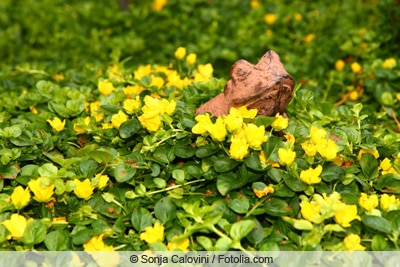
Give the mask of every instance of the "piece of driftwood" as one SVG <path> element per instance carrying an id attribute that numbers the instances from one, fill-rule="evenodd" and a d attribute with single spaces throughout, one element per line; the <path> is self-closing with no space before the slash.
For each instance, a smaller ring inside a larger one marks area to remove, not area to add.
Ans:
<path id="1" fill-rule="evenodd" d="M 258 115 L 273 116 L 278 113 L 283 114 L 292 97 L 295 83 L 293 78 L 287 73 L 276 52 L 270 50 L 264 54 L 258 63 L 254 65 L 243 59 L 234 63 L 231 69 L 231 78 L 225 86 L 224 91 L 201 106 L 197 109 L 196 114 L 208 112 L 213 116 L 228 115 L 231 107 L 236 107 L 247 106 L 248 109 L 258 109 Z"/>

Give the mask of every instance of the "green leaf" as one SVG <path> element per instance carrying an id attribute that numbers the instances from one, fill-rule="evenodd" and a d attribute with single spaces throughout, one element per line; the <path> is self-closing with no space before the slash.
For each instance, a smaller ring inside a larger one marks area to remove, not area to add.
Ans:
<path id="1" fill-rule="evenodd" d="M 248 211 L 250 207 L 250 203 L 248 198 L 243 194 L 239 192 L 240 193 L 233 193 L 229 195 L 229 199 L 228 206 L 235 212 L 239 214 L 243 214 L 247 212 Z"/>
<path id="2" fill-rule="evenodd" d="M 255 222 L 251 220 L 242 220 L 233 224 L 230 230 L 230 236 L 231 236 L 233 240 L 240 240 L 246 236 L 252 231 L 255 226 Z"/>
<path id="3" fill-rule="evenodd" d="M 262 165 L 261 164 L 260 159 L 258 155 L 254 153 L 251 153 L 249 156 L 244 159 L 244 162 L 247 167 L 253 170 L 258 171 L 263 171 L 264 169 Z"/>
<path id="4" fill-rule="evenodd" d="M 292 211 L 292 209 L 288 204 L 288 203 L 281 199 L 275 198 L 270 198 L 265 202 L 264 207 L 264 208 L 267 214 L 274 216 L 279 216 L 290 215 Z"/>
<path id="5" fill-rule="evenodd" d="M 97 151 L 92 151 L 88 153 L 88 156 L 93 159 L 97 162 L 101 164 L 106 164 L 110 162 L 116 157 L 118 152 L 114 149 L 110 148 L 110 149 L 105 148 L 101 150 L 99 149 L 95 150 Z M 96 167 L 97 169 L 97 166 Z"/>
<path id="6" fill-rule="evenodd" d="M 169 197 L 164 197 L 157 201 L 157 202 L 154 207 L 155 217 L 158 219 L 164 224 L 172 220 L 176 217 L 176 207 L 175 205 Z"/>
<path id="7" fill-rule="evenodd" d="M 372 240 L 371 247 L 373 251 L 385 251 L 390 250 L 390 246 L 388 242 L 384 236 L 379 234 L 377 234 L 373 236 Z"/>
<path id="8" fill-rule="evenodd" d="M 254 218 L 250 219 L 254 222 L 254 226 L 250 232 L 246 237 L 250 242 L 254 244 L 258 244 L 264 239 L 265 235 L 263 227 L 259 221 L 256 219 Z"/>
<path id="9" fill-rule="evenodd" d="M 232 170 L 239 165 L 239 162 L 232 159 L 228 157 L 220 157 L 222 158 L 217 158 L 217 160 L 215 161 L 213 166 L 216 172 L 222 173 L 223 172 L 227 172 Z"/>
<path id="10" fill-rule="evenodd" d="M 176 169 L 172 171 L 172 177 L 179 183 L 183 183 L 185 180 L 186 175 L 184 170 L 180 169 Z"/>
<path id="11" fill-rule="evenodd" d="M 49 251 L 66 251 L 71 250 L 70 243 L 69 233 L 66 231 L 56 230 L 47 234 L 44 240 L 44 243 L 46 247 Z"/>
<path id="12" fill-rule="evenodd" d="M 267 173 L 268 175 L 274 182 L 279 183 L 282 179 L 283 175 L 287 175 L 288 174 L 284 171 L 279 169 L 274 168 L 270 168 Z"/>
<path id="13" fill-rule="evenodd" d="M 306 189 L 308 186 L 307 184 L 302 181 L 298 178 L 288 174 L 287 172 L 281 171 L 281 174 L 284 181 L 287 186 L 292 190 L 296 192 L 300 192 L 306 190 Z"/>
<path id="14" fill-rule="evenodd" d="M 136 119 L 129 119 L 120 125 L 119 132 L 120 137 L 126 139 L 131 137 L 135 134 L 141 129 L 141 125 L 139 121 Z"/>
<path id="15" fill-rule="evenodd" d="M 72 243 L 76 245 L 80 245 L 86 242 L 92 238 L 95 234 L 95 231 L 91 229 L 83 229 L 72 235 Z"/>
<path id="16" fill-rule="evenodd" d="M 376 178 L 378 174 L 378 165 L 379 165 L 377 160 L 372 154 L 368 153 L 363 153 L 361 158 L 360 163 L 361 169 L 364 176 L 365 177 L 369 180 Z"/>
<path id="17" fill-rule="evenodd" d="M 41 243 L 45 239 L 47 231 L 46 226 L 39 220 L 34 220 L 28 224 L 21 239 L 22 242 L 27 245 L 33 245 Z"/>
<path id="18" fill-rule="evenodd" d="M 58 169 L 54 164 L 50 163 L 46 163 L 39 167 L 38 172 L 40 176 L 50 177 L 54 175 L 57 175 Z"/>
<path id="19" fill-rule="evenodd" d="M 275 119 L 275 117 L 269 117 L 262 115 L 260 115 L 255 118 L 253 123 L 258 126 L 266 126 L 264 127 L 270 126 Z"/>
<path id="20" fill-rule="evenodd" d="M 131 222 L 133 226 L 136 231 L 141 232 L 145 230 L 145 227 L 152 226 L 152 222 L 153 218 L 150 212 L 146 209 L 142 207 L 135 209 L 132 213 L 131 218 Z"/>
<path id="21" fill-rule="evenodd" d="M 168 164 L 172 162 L 175 158 L 174 149 L 174 147 L 169 145 L 163 145 L 158 147 L 157 147 L 153 154 L 154 160 L 161 163 Z"/>
<path id="22" fill-rule="evenodd" d="M 230 238 L 226 237 L 222 237 L 220 238 L 219 238 L 214 246 L 214 249 L 212 250 L 219 251 L 228 251 L 232 243 L 232 240 Z"/>
<path id="23" fill-rule="evenodd" d="M 368 227 L 373 229 L 374 230 L 382 232 L 388 234 L 390 234 L 392 230 L 391 226 L 388 220 L 382 217 L 375 216 L 371 215 L 362 215 L 361 218 L 362 223 Z"/>
<path id="24" fill-rule="evenodd" d="M 86 159 L 88 160 L 83 160 L 83 161 L 79 163 L 79 170 L 80 174 L 84 177 L 93 177 L 96 173 L 99 166 L 99 164 L 93 159 Z"/>
<path id="25" fill-rule="evenodd" d="M 331 166 L 324 167 L 324 168 L 320 176 L 325 182 L 330 182 L 341 179 L 342 178 L 346 175 L 346 171 L 341 167 L 336 165 L 329 165 Z"/>
<path id="26" fill-rule="evenodd" d="M 400 175 L 398 174 L 387 174 L 383 175 L 373 184 L 375 189 L 380 190 L 378 191 L 389 193 L 393 193 L 397 194 L 400 193 L 400 181 L 399 179 Z"/>
<path id="27" fill-rule="evenodd" d="M 209 251 L 212 250 L 212 246 L 213 246 L 211 239 L 205 236 L 198 236 L 196 239 L 196 240 L 199 244 L 200 245 L 204 248 L 205 251 Z"/>
<path id="28" fill-rule="evenodd" d="M 196 148 L 193 147 L 189 145 L 187 145 L 179 144 L 175 146 L 175 148 L 174 152 L 177 157 L 184 158 L 184 159 L 193 157 L 196 153 Z"/>
<path id="29" fill-rule="evenodd" d="M 268 140 L 268 142 L 265 142 L 262 144 L 262 148 L 265 154 L 266 158 L 270 159 L 268 160 L 278 161 L 277 152 L 277 151 L 280 146 L 282 141 L 281 138 L 274 136 L 270 136 Z"/>
<path id="30" fill-rule="evenodd" d="M 20 168 L 18 164 L 6 165 L 5 166 L 0 164 L 0 179 L 15 179 L 18 175 L 20 171 Z"/>
<path id="31" fill-rule="evenodd" d="M 136 173 L 136 169 L 132 167 L 128 164 L 123 163 L 119 163 L 114 170 L 114 176 L 117 181 L 117 182 L 122 183 L 131 180 Z"/>
<path id="32" fill-rule="evenodd" d="M 199 147 L 196 151 L 196 156 L 199 158 L 203 158 L 208 157 L 214 154 L 219 151 L 219 149 L 218 145 L 213 142 L 210 143 L 204 146 Z"/>
<path id="33" fill-rule="evenodd" d="M 243 186 L 242 182 L 241 184 L 238 177 L 235 173 L 231 172 L 227 172 L 229 173 L 223 173 L 217 176 L 217 188 L 221 195 L 225 196 L 229 191 L 242 187 Z"/>

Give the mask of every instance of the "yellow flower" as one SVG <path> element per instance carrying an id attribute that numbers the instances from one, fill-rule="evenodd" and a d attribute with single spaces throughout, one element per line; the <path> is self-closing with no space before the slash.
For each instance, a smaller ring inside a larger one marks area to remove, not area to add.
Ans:
<path id="1" fill-rule="evenodd" d="M 158 102 L 160 110 L 161 115 L 162 114 L 167 113 L 165 114 L 171 115 L 175 112 L 176 106 L 176 102 L 173 100 L 169 101 L 165 99 L 161 99 L 163 100 L 159 100 Z"/>
<path id="2" fill-rule="evenodd" d="M 359 215 L 357 215 L 357 209 L 356 205 L 346 205 L 341 209 L 337 210 L 334 216 L 336 222 L 342 226 L 343 227 L 351 227 L 350 222 L 356 219 L 358 220 L 362 220 L 361 219 Z"/>
<path id="3" fill-rule="evenodd" d="M 29 106 L 30 111 L 34 114 L 36 115 L 40 113 L 39 112 L 35 106 L 34 105 L 30 105 L 32 106 Z"/>
<path id="4" fill-rule="evenodd" d="M 304 219 L 317 224 L 321 223 L 323 220 L 323 219 L 320 213 L 321 213 L 321 204 L 316 202 L 311 203 L 306 201 L 304 201 L 300 203 L 301 209 L 301 213 Z"/>
<path id="5" fill-rule="evenodd" d="M 291 134 L 291 133 L 287 133 L 283 136 L 286 138 L 286 144 L 290 146 L 288 147 L 293 147 L 294 143 L 295 143 L 295 139 L 294 135 Z"/>
<path id="6" fill-rule="evenodd" d="M 264 19 L 265 23 L 269 25 L 273 25 L 275 23 L 277 19 L 277 15 L 272 13 L 267 13 L 266 15 L 265 13 Z"/>
<path id="7" fill-rule="evenodd" d="M 358 155 L 358 160 L 361 160 L 362 154 L 365 153 L 369 153 L 373 155 L 374 155 L 374 156 L 376 159 L 379 158 L 379 152 L 377 150 L 373 149 L 362 148 L 359 152 Z"/>
<path id="8" fill-rule="evenodd" d="M 64 79 L 65 77 L 64 73 L 59 73 L 54 75 L 53 74 L 52 79 L 55 80 L 57 82 L 58 82 Z"/>
<path id="9" fill-rule="evenodd" d="M 125 111 L 129 114 L 132 114 L 140 110 L 141 106 L 141 104 L 139 96 L 135 96 L 137 97 L 134 99 L 126 99 L 123 104 L 123 107 Z"/>
<path id="10" fill-rule="evenodd" d="M 242 160 L 248 153 L 248 148 L 249 146 L 247 142 L 245 137 L 244 137 L 242 132 L 238 132 L 240 133 L 235 133 L 231 138 L 231 143 L 229 153 L 231 157 L 238 160 Z"/>
<path id="11" fill-rule="evenodd" d="M 56 117 L 52 120 L 47 120 L 47 121 L 51 126 L 52 128 L 58 132 L 62 131 L 64 129 L 66 121 L 65 120 L 61 121 L 58 117 Z"/>
<path id="12" fill-rule="evenodd" d="M 203 82 L 203 81 L 207 82 L 213 75 L 213 68 L 211 64 L 209 63 L 204 65 L 201 64 L 197 66 L 197 72 L 195 73 L 194 80 L 196 82 Z"/>
<path id="13" fill-rule="evenodd" d="M 158 88 L 159 89 L 163 87 L 164 83 L 164 79 L 162 77 L 151 75 L 151 82 L 149 86 L 150 87 L 154 86 Z"/>
<path id="14" fill-rule="evenodd" d="M 365 247 L 360 244 L 361 240 L 359 236 L 356 234 L 350 234 L 344 238 L 344 241 L 343 241 L 347 251 L 354 251 L 356 250 L 361 251 L 365 250 Z"/>
<path id="15" fill-rule="evenodd" d="M 270 193 L 274 193 L 274 188 L 271 186 L 265 186 L 261 191 L 254 188 L 253 191 L 255 195 L 259 198 L 263 198 L 261 197 L 265 196 Z"/>
<path id="16" fill-rule="evenodd" d="M 103 95 L 109 95 L 114 91 L 116 90 L 111 82 L 107 80 L 99 80 L 98 83 L 98 88 L 99 92 Z"/>
<path id="17" fill-rule="evenodd" d="M 295 159 L 296 155 L 296 154 L 293 150 L 285 148 L 279 148 L 278 151 L 278 155 L 280 163 L 284 165 L 288 165 L 288 166 L 292 164 Z"/>
<path id="18" fill-rule="evenodd" d="M 300 179 L 304 182 L 308 184 L 316 184 L 321 182 L 321 178 L 319 176 L 322 172 L 322 167 L 323 166 L 319 165 L 314 169 L 310 167 L 310 168 L 306 170 L 302 170 L 300 173 Z"/>
<path id="19" fill-rule="evenodd" d="M 227 134 L 226 128 L 222 118 L 220 117 L 218 117 L 214 124 L 211 124 L 208 130 L 209 133 L 212 138 L 217 141 L 223 141 L 225 138 Z"/>
<path id="20" fill-rule="evenodd" d="M 339 150 L 339 149 L 335 143 L 330 138 L 329 140 L 320 142 L 316 145 L 317 149 L 317 150 L 322 157 L 328 160 L 332 160 L 335 159 Z"/>
<path id="21" fill-rule="evenodd" d="M 301 21 L 303 17 L 302 17 L 301 13 L 298 12 L 297 11 L 294 15 L 295 20 L 297 21 Z"/>
<path id="22" fill-rule="evenodd" d="M 386 158 L 380 162 L 380 164 L 379 168 L 383 170 L 384 171 L 388 171 L 392 166 L 390 159 Z"/>
<path id="23" fill-rule="evenodd" d="M 196 116 L 195 119 L 197 122 L 197 124 L 193 126 L 192 131 L 195 134 L 202 134 L 207 133 L 210 126 L 211 124 L 212 126 L 212 122 L 208 113 L 204 114 L 201 114 Z"/>
<path id="24" fill-rule="evenodd" d="M 247 109 L 247 107 L 246 106 L 242 106 L 238 109 L 237 110 L 241 116 L 241 117 L 249 119 L 254 119 L 256 116 L 258 112 L 258 110 L 256 109 Z"/>
<path id="25" fill-rule="evenodd" d="M 128 115 L 127 115 L 121 110 L 119 110 L 117 114 L 114 114 L 111 118 L 111 123 L 114 128 L 119 129 L 119 128 L 121 124 L 129 119 Z"/>
<path id="26" fill-rule="evenodd" d="M 151 74 L 152 70 L 151 64 L 150 66 L 149 64 L 144 66 L 139 66 L 137 70 L 135 71 L 134 72 L 134 78 L 137 80 L 141 80 L 143 77 L 148 76 Z"/>
<path id="27" fill-rule="evenodd" d="M 149 131 L 158 131 L 161 125 L 161 122 L 159 110 L 154 110 L 150 111 L 147 111 L 142 114 L 139 118 L 140 123 Z"/>
<path id="28" fill-rule="evenodd" d="M 360 64 L 356 62 L 353 62 L 351 65 L 351 69 L 353 73 L 359 73 L 361 70 L 362 69 Z"/>
<path id="29" fill-rule="evenodd" d="M 113 246 L 108 246 L 104 244 L 103 239 L 104 234 L 100 234 L 100 235 L 93 236 L 92 238 L 83 244 L 84 250 L 85 251 L 114 251 L 114 250 Z"/>
<path id="30" fill-rule="evenodd" d="M 348 95 L 349 99 L 353 101 L 357 100 L 360 96 L 361 95 L 357 90 L 353 90 L 349 92 Z"/>
<path id="31" fill-rule="evenodd" d="M 80 180 L 76 179 L 74 181 L 75 185 L 74 192 L 77 197 L 84 199 L 89 199 L 93 193 L 93 191 L 95 187 L 93 186 L 92 185 L 90 179 L 86 178 L 82 183 Z"/>
<path id="32" fill-rule="evenodd" d="M 388 211 L 392 210 L 396 208 L 396 197 L 393 195 L 389 196 L 388 194 L 382 194 L 380 200 L 380 206 L 383 211 Z"/>
<path id="33" fill-rule="evenodd" d="M 386 158 L 382 161 L 381 162 L 379 168 L 382 169 L 382 174 L 390 174 L 388 173 L 396 174 L 398 173 L 395 168 L 392 167 L 392 163 L 391 163 L 390 159 Z"/>
<path id="34" fill-rule="evenodd" d="M 285 118 L 278 113 L 277 113 L 274 120 L 271 125 L 274 130 L 280 131 L 286 129 L 288 126 L 288 118 Z"/>
<path id="35" fill-rule="evenodd" d="M 367 194 L 363 193 L 361 193 L 361 195 L 359 199 L 359 205 L 367 211 L 371 211 L 373 209 L 378 206 L 378 199 L 377 195 L 372 195 L 368 196 Z"/>
<path id="36" fill-rule="evenodd" d="M 46 202 L 50 201 L 51 198 L 54 193 L 54 184 L 49 184 L 48 179 L 43 177 L 39 177 L 38 179 L 29 181 L 28 185 L 30 189 L 34 194 L 34 197 L 37 201 L 42 202 Z"/>
<path id="37" fill-rule="evenodd" d="M 101 111 L 100 113 L 101 107 L 100 101 L 96 101 L 91 103 L 90 104 L 90 109 L 91 115 L 95 117 L 96 121 L 97 122 L 101 121 L 104 117 L 104 115 Z"/>
<path id="38" fill-rule="evenodd" d="M 18 186 L 16 187 L 15 187 L 13 192 L 11 195 L 11 201 L 12 203 L 18 210 L 21 209 L 27 205 L 28 205 L 31 198 L 30 191 L 29 193 L 29 188 L 23 189 L 23 187 L 22 186 Z"/>
<path id="39" fill-rule="evenodd" d="M 259 7 L 260 5 L 260 4 L 259 0 L 251 0 L 250 4 L 251 8 L 253 8 L 254 9 Z"/>
<path id="40" fill-rule="evenodd" d="M 325 141 L 327 134 L 325 130 L 320 128 L 314 127 L 316 126 L 311 126 L 310 131 L 310 137 L 311 141 L 313 144 L 317 144 L 321 142 L 321 141 Z"/>
<path id="41" fill-rule="evenodd" d="M 150 226 L 146 227 L 145 228 L 145 232 L 141 233 L 140 235 L 140 239 L 145 241 L 149 244 L 156 242 L 162 242 L 164 238 L 164 226 L 157 221 L 156 221 L 153 227 Z"/>
<path id="42" fill-rule="evenodd" d="M 233 111 L 224 118 L 224 121 L 226 125 L 227 130 L 230 132 L 234 132 L 242 127 L 243 123 L 243 118 L 237 111 Z M 231 108 L 231 112 L 233 108 Z"/>
<path id="43" fill-rule="evenodd" d="M 340 59 L 336 61 L 335 64 L 335 69 L 338 71 L 343 71 L 345 67 L 345 62 L 342 60 Z"/>
<path id="44" fill-rule="evenodd" d="M 106 175 L 101 175 L 99 174 L 94 177 L 98 180 L 97 187 L 97 188 L 101 190 L 105 188 L 107 185 L 109 181 L 109 177 Z"/>
<path id="45" fill-rule="evenodd" d="M 90 117 L 84 117 L 86 118 L 79 117 L 77 122 L 75 123 L 74 123 L 73 127 L 74 131 L 78 134 L 82 134 L 87 132 L 87 128 L 89 127 L 91 121 Z"/>
<path id="46" fill-rule="evenodd" d="M 313 33 L 309 33 L 311 34 L 306 35 L 304 39 L 304 42 L 307 44 L 311 43 L 316 37 L 317 36 Z"/>
<path id="47" fill-rule="evenodd" d="M 265 135 L 265 127 L 263 126 L 257 126 L 254 124 L 250 123 L 244 126 L 244 132 L 248 145 L 252 148 L 258 150 L 261 148 L 262 143 L 266 142 L 268 140 L 268 136 Z"/>
<path id="48" fill-rule="evenodd" d="M 136 95 L 138 95 L 145 90 L 145 88 L 141 86 L 137 85 L 130 85 L 123 88 L 123 90 L 125 95 L 129 97 L 133 94 Z"/>
<path id="49" fill-rule="evenodd" d="M 163 9 L 167 3 L 169 1 L 165 0 L 154 0 L 152 5 L 151 7 L 153 11 L 159 11 Z"/>
<path id="50" fill-rule="evenodd" d="M 181 60 L 186 56 L 186 48 L 184 47 L 178 47 L 175 52 L 174 54 L 176 59 Z"/>
<path id="51" fill-rule="evenodd" d="M 317 150 L 316 146 L 312 143 L 307 141 L 308 142 L 303 142 L 301 145 L 302 149 L 304 150 L 306 155 L 311 157 L 315 156 L 315 155 L 317 151 Z"/>
<path id="52" fill-rule="evenodd" d="M 167 244 L 168 250 L 173 251 L 188 251 L 188 248 L 190 243 L 189 238 L 185 237 L 187 238 L 181 239 L 177 237 L 179 236 L 174 236 L 172 239 L 172 241 L 168 242 L 168 246 Z"/>
<path id="53" fill-rule="evenodd" d="M 396 67 L 397 66 L 397 62 L 396 59 L 392 58 L 389 58 L 387 59 L 383 62 L 382 67 L 386 69 L 392 69 Z"/>
<path id="54" fill-rule="evenodd" d="M 186 61 L 188 65 L 194 65 L 196 63 L 197 55 L 193 53 L 191 53 L 186 57 Z"/>
<path id="55" fill-rule="evenodd" d="M 52 221 L 53 224 L 66 224 L 67 222 L 67 218 L 65 217 L 54 217 Z"/>
<path id="56" fill-rule="evenodd" d="M 108 67 L 108 77 L 110 78 L 114 78 L 118 80 L 122 78 L 120 72 L 119 73 L 119 68 L 118 64 L 114 64 L 114 65 Z"/>
<path id="57" fill-rule="evenodd" d="M 32 219 L 27 220 L 24 216 L 17 214 L 12 214 L 10 218 L 10 219 L 3 221 L 2 224 L 9 231 L 11 235 L 7 237 L 9 239 L 14 238 L 12 239 L 17 240 L 22 237 L 27 226 L 32 220 Z"/>

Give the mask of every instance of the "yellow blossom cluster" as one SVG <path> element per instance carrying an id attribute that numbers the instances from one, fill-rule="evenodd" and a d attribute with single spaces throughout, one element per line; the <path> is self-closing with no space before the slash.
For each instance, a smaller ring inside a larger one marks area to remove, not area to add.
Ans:
<path id="1" fill-rule="evenodd" d="M 382 175 L 387 174 L 398 174 L 399 172 L 394 168 L 392 163 L 390 159 L 388 158 L 384 158 L 380 163 L 379 167 L 380 171 L 381 169 Z M 400 156 L 400 153 L 399 154 Z"/>
<path id="2" fill-rule="evenodd" d="M 339 193 L 334 192 L 328 196 L 325 192 L 322 195 L 318 194 L 314 194 L 311 201 L 303 200 L 300 205 L 301 207 L 301 213 L 304 219 L 316 224 L 321 224 L 325 220 L 333 217 L 337 224 L 343 227 L 350 227 L 351 221 L 356 220 L 361 220 L 360 216 L 357 213 L 357 205 L 348 205 L 341 201 L 341 197 Z"/>
<path id="3" fill-rule="evenodd" d="M 317 152 L 326 160 L 334 160 L 336 157 L 339 150 L 338 146 L 335 143 L 332 139 L 327 139 L 327 133 L 324 129 L 313 126 L 311 126 L 310 130 L 309 139 L 301 144 L 304 151 L 307 156 L 311 157 L 315 156 Z"/>
<path id="4" fill-rule="evenodd" d="M 253 109 L 249 110 L 245 107 L 236 108 L 232 107 L 228 115 L 224 116 L 220 116 L 213 122 L 208 113 L 196 116 L 197 124 L 192 128 L 192 132 L 196 134 L 209 134 L 213 140 L 222 142 L 228 137 L 231 144 L 230 146 L 229 153 L 232 158 L 239 160 L 243 159 L 249 152 L 249 148 L 256 150 L 260 150 L 262 144 L 268 140 L 268 136 L 266 135 L 264 126 L 258 126 L 252 123 L 247 123 L 243 121 L 246 119 L 254 119 L 257 114 L 257 110 Z"/>
<path id="5" fill-rule="evenodd" d="M 167 115 L 171 115 L 175 112 L 176 104 L 174 100 L 169 101 L 165 99 L 160 99 L 154 98 L 150 96 L 145 96 L 144 101 L 145 105 L 141 109 L 143 113 L 139 118 L 140 123 L 149 131 L 157 131 L 160 129 L 162 122 L 162 116 L 166 114 Z"/>

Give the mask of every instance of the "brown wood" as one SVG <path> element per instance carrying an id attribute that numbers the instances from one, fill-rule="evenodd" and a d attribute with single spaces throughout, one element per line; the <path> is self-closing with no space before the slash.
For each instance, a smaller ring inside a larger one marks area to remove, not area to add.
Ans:
<path id="1" fill-rule="evenodd" d="M 278 113 L 283 114 L 292 97 L 295 83 L 293 78 L 287 73 L 276 52 L 270 50 L 264 54 L 258 63 L 254 65 L 243 59 L 234 63 L 231 69 L 231 78 L 225 86 L 224 91 L 201 106 L 197 109 L 196 114 L 208 112 L 213 116 L 228 115 L 231 107 L 236 107 L 247 106 L 248 109 L 258 109 L 258 115 L 273 116 Z"/>

